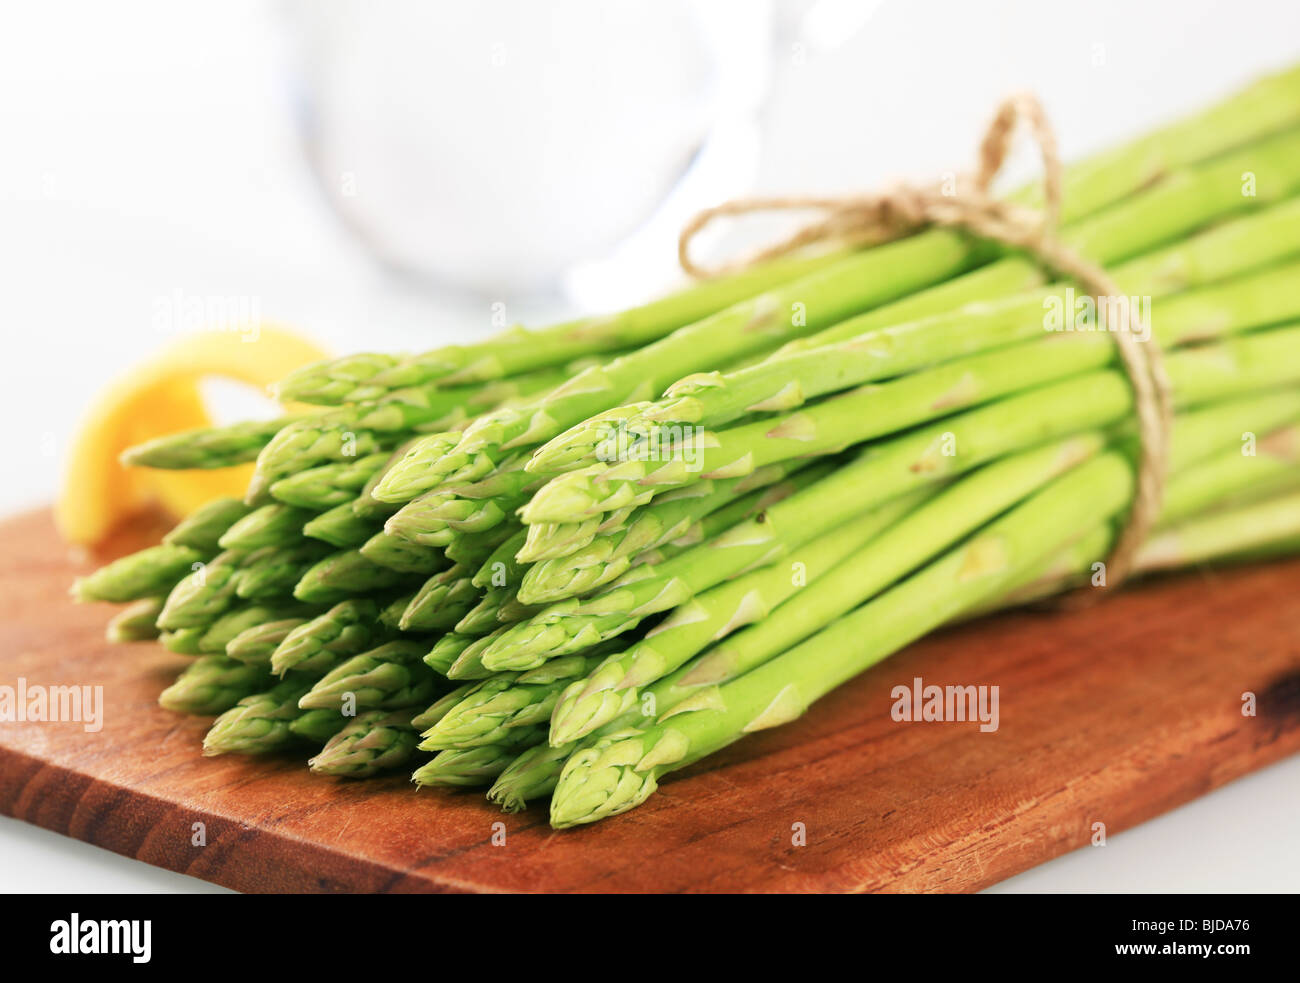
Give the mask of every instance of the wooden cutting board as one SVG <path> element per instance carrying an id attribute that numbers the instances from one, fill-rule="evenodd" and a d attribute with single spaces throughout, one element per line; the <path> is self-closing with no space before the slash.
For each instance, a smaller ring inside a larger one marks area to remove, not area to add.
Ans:
<path id="1" fill-rule="evenodd" d="M 102 731 L 88 734 L 78 723 L 0 723 L 0 811 L 144 861 L 246 891 L 972 891 L 1090 842 L 1098 822 L 1112 835 L 1300 749 L 1300 561 L 1185 575 L 1138 587 L 1084 612 L 1006 614 L 942 632 L 906 650 L 833 694 L 793 725 L 752 737 L 671 780 L 642 808 L 597 825 L 561 833 L 548 828 L 544 807 L 505 817 L 476 794 L 416 790 L 404 776 L 354 783 L 311 776 L 296 755 L 267 761 L 198 755 L 207 720 L 175 716 L 156 707 L 156 695 L 187 661 L 154 645 L 108 646 L 101 638 L 110 607 L 72 605 L 65 594 L 72 577 L 95 566 L 60 544 L 46 512 L 0 523 L 0 684 L 103 685 L 106 708 Z M 891 688 L 920 676 L 926 683 L 999 686 L 1000 727 L 982 734 L 975 723 L 904 723 L 891 720 Z M 149 541 L 144 528 L 125 534 L 110 554 Z M 1246 691 L 1257 697 L 1257 716 L 1241 713 Z M 206 845 L 194 845 L 195 823 L 204 824 Z"/>

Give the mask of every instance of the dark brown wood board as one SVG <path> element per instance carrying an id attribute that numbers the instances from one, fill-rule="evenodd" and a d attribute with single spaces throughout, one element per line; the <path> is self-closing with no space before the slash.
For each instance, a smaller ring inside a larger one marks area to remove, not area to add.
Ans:
<path id="1" fill-rule="evenodd" d="M 151 644 L 112 647 L 102 640 L 109 605 L 73 605 L 66 597 L 70 580 L 104 558 L 77 556 L 58 540 L 47 512 L 35 512 L 0 523 L 0 684 L 103 685 L 106 708 L 102 731 L 87 734 L 80 723 L 0 722 L 0 811 L 141 860 L 245 891 L 972 891 L 1089 843 L 1096 822 L 1112 835 L 1300 749 L 1300 561 L 1185 574 L 1132 588 L 1084 611 L 1008 613 L 947 630 L 918 643 L 837 691 L 792 725 L 755 735 L 672 779 L 638 810 L 590 827 L 555 833 L 542 807 L 505 817 L 476 793 L 417 791 L 404 776 L 352 783 L 312 776 L 294 755 L 266 760 L 199 756 L 206 719 L 179 717 L 157 708 L 156 696 L 186 661 Z M 892 688 L 920 676 L 926 683 L 999 685 L 1000 728 L 983 734 L 975 723 L 904 723 L 891 720 Z M 107 555 L 145 543 L 152 530 L 126 531 Z M 1257 716 L 1242 715 L 1245 692 L 1257 696 Z M 206 827 L 206 846 L 191 843 L 195 822 Z M 806 830 L 806 845 L 794 845 L 796 824 Z"/>

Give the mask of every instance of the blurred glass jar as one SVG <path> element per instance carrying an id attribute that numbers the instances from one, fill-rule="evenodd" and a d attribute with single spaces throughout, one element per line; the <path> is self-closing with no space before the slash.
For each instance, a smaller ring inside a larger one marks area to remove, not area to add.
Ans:
<path id="1" fill-rule="evenodd" d="M 748 189 L 758 166 L 757 115 L 768 92 L 773 49 L 771 4 L 762 0 L 590 0 L 447 2 L 332 0 L 292 0 L 286 6 L 292 44 L 294 87 L 302 136 L 315 174 L 333 207 L 385 262 L 423 277 L 499 296 L 554 288 L 586 263 L 646 255 L 637 241 L 651 238 L 660 261 L 671 260 L 671 237 L 693 210 Z"/>

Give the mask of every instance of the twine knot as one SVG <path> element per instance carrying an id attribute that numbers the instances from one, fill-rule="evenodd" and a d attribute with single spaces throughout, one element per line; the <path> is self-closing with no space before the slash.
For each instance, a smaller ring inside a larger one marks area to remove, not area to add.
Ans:
<path id="1" fill-rule="evenodd" d="M 1055 134 L 1037 97 L 1019 92 L 1002 101 L 979 146 L 975 171 L 962 179 L 930 185 L 897 184 L 882 192 L 825 197 L 813 196 L 743 197 L 700 211 L 681 231 L 677 253 L 685 272 L 700 279 L 732 272 L 823 242 L 862 245 L 883 243 L 929 225 L 962 229 L 974 235 L 1030 254 L 1041 266 L 1076 282 L 1095 297 L 1110 299 L 1096 306 L 1101 318 L 1116 312 L 1119 324 L 1105 325 L 1114 336 L 1121 363 L 1132 386 L 1140 444 L 1134 504 L 1107 560 L 1106 587 L 1115 588 L 1128 576 L 1136 553 L 1160 512 L 1173 416 L 1172 392 L 1158 343 L 1144 344 L 1139 338 L 1153 338 L 1130 303 L 1104 269 L 1073 250 L 1058 237 L 1064 171 Z M 739 261 L 705 270 L 692 260 L 689 247 L 702 229 L 717 219 L 764 211 L 822 211 L 822 217 L 796 230 L 793 234 Z M 1033 209 L 993 196 L 991 186 L 1004 164 L 1021 123 L 1028 124 L 1042 162 L 1043 208 Z"/>

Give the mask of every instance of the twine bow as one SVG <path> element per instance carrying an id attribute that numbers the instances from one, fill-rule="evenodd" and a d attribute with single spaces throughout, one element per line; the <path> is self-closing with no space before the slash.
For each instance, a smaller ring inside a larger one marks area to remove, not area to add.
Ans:
<path id="1" fill-rule="evenodd" d="M 782 256 L 817 242 L 861 244 L 885 242 L 925 226 L 957 228 L 1030 254 L 1044 267 L 1073 280 L 1097 298 L 1108 298 L 1110 302 L 1096 304 L 1100 320 L 1115 312 L 1118 323 L 1106 326 L 1113 333 L 1122 365 L 1132 386 L 1140 444 L 1134 503 L 1107 560 L 1106 587 L 1115 588 L 1127 577 L 1137 552 L 1158 515 L 1163 493 L 1173 415 L 1172 392 L 1157 342 L 1145 346 L 1138 338 L 1151 338 L 1137 312 L 1104 270 L 1065 244 L 1056 234 L 1061 212 L 1063 168 L 1054 132 L 1039 101 L 1030 93 L 1018 93 L 1002 101 L 980 144 L 976 171 L 964 182 L 974 189 L 958 195 L 940 185 L 898 184 L 883 192 L 832 197 L 799 196 L 743 197 L 701 211 L 681 230 L 678 257 L 685 272 L 698 278 L 716 276 Z M 698 232 L 717 219 L 768 211 L 818 210 L 824 216 L 741 261 L 705 270 L 692 260 L 689 249 Z M 1044 207 L 1039 211 L 993 196 L 989 188 L 1005 162 L 1018 126 L 1027 121 L 1041 157 Z"/>

